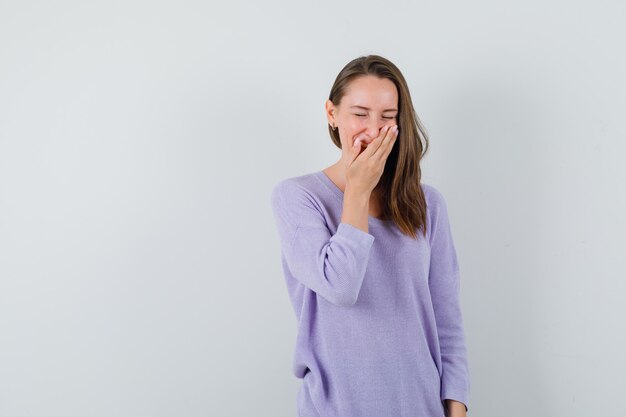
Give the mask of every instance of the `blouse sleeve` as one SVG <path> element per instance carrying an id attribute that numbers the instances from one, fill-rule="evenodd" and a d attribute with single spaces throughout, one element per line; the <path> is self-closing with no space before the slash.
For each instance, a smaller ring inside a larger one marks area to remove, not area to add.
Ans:
<path id="1" fill-rule="evenodd" d="M 468 367 L 462 316 L 459 297 L 460 289 L 460 271 L 448 216 L 447 205 L 443 196 L 439 191 L 435 189 L 432 201 L 430 242 L 431 250 L 429 277 L 429 285 L 438 333 L 442 362 L 441 400 L 451 399 L 462 402 L 468 411 L 470 388 Z"/>
<path id="2" fill-rule="evenodd" d="M 331 303 L 340 306 L 352 306 L 357 300 L 364 277 L 374 236 L 347 223 L 340 223 L 335 233 L 331 234 L 317 200 L 306 190 L 298 184 L 288 180 L 283 180 L 271 191 L 271 205 L 279 237 L 283 257 L 292 275 L 304 285 Z"/>

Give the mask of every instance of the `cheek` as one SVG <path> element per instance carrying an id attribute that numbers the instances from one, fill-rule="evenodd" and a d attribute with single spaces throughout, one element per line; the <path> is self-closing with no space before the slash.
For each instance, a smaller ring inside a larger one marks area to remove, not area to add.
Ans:
<path id="1" fill-rule="evenodd" d="M 346 138 L 352 141 L 355 137 L 359 133 L 363 131 L 363 127 L 353 124 L 355 123 L 350 123 L 348 124 L 344 124 L 340 130 L 340 134 L 342 138 Z"/>
<path id="2" fill-rule="evenodd" d="M 363 131 L 366 127 L 365 123 L 363 123 L 356 121 L 358 122 L 352 122 L 346 125 L 344 125 L 344 130 L 345 134 L 352 138 Z"/>

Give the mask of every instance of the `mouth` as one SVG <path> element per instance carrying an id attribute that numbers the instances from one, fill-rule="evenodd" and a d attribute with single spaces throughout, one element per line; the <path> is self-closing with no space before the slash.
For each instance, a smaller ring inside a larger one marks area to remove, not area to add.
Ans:
<path id="1" fill-rule="evenodd" d="M 366 139 L 361 139 L 360 141 L 361 147 L 367 147 L 371 141 L 372 140 Z"/>

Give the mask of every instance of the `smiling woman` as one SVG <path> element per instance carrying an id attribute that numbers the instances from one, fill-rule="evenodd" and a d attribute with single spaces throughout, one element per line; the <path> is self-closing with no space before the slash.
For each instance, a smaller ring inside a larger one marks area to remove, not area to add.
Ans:
<path id="1" fill-rule="evenodd" d="M 364 76 L 356 79 L 348 86 L 343 102 L 350 104 L 342 107 L 347 107 L 348 111 L 341 111 L 331 100 L 327 100 L 326 105 L 327 111 L 334 115 L 336 124 L 342 128 L 341 132 L 350 138 L 350 144 L 357 140 L 366 146 L 376 137 L 383 126 L 391 126 L 396 124 L 397 106 L 398 99 L 396 87 L 390 80 L 373 76 Z"/>
<path id="2" fill-rule="evenodd" d="M 342 152 L 339 161 L 325 169 L 282 180 L 272 190 L 271 203 L 280 240 L 282 267 L 298 325 L 293 372 L 302 382 L 297 401 L 299 416 L 316 417 L 347 416 L 464 417 L 469 403 L 469 374 L 459 298 L 460 272 L 444 197 L 434 186 L 421 182 L 420 162 L 427 146 L 427 138 L 412 105 L 406 82 L 395 65 L 381 56 L 371 55 L 353 60 L 339 73 L 325 106 L 331 139 Z"/>
<path id="3" fill-rule="evenodd" d="M 397 140 L 385 161 L 384 168 L 370 195 L 370 204 L 378 209 L 382 218 L 393 220 L 403 233 L 415 237 L 417 229 L 423 232 L 426 219 L 426 210 L 424 194 L 419 185 L 421 178 L 420 162 L 428 150 L 428 135 L 415 111 L 406 81 L 398 68 L 387 59 L 376 55 L 356 59 L 346 65 L 337 76 L 325 105 L 325 110 L 328 121 L 331 140 L 342 152 L 342 159 L 323 171 L 343 190 L 351 178 L 345 164 L 351 159 L 350 151 L 355 143 L 361 144 L 360 151 L 366 149 L 385 127 L 397 126 L 398 130 Z"/>

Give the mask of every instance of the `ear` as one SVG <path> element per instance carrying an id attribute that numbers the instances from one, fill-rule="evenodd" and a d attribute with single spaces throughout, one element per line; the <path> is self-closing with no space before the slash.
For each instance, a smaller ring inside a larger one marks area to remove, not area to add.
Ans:
<path id="1" fill-rule="evenodd" d="M 327 99 L 325 103 L 325 109 L 326 115 L 329 125 L 336 125 L 335 115 L 336 109 L 334 105 L 330 99 Z"/>

